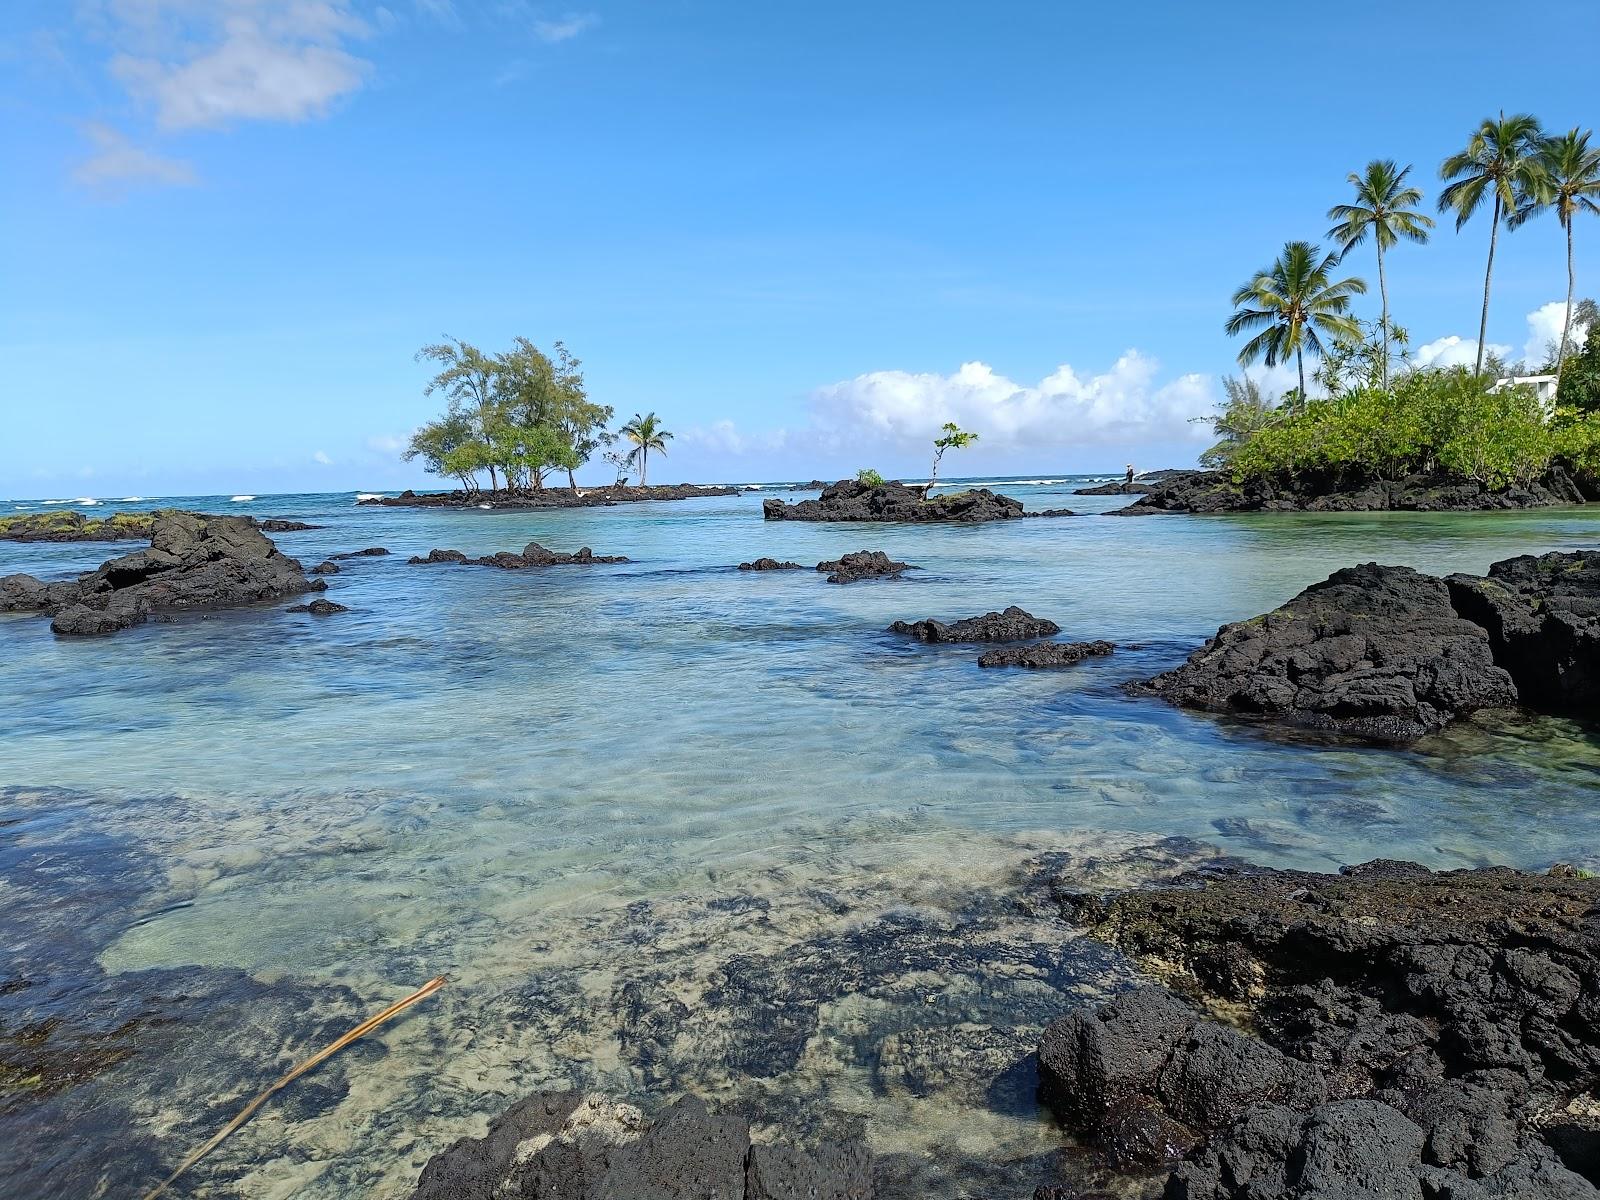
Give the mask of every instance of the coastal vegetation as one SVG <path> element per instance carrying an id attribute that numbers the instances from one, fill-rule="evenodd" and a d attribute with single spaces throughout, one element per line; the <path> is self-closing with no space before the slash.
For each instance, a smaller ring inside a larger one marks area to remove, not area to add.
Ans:
<path id="1" fill-rule="evenodd" d="M 579 360 L 558 340 L 548 355 L 527 339 L 519 336 L 508 351 L 491 355 L 460 339 L 451 338 L 419 349 L 416 358 L 440 368 L 423 389 L 426 395 L 442 394 L 448 403 L 445 413 L 416 430 L 402 456 L 408 462 L 419 458 L 428 472 L 457 479 L 469 494 L 480 491 L 479 474 L 488 473 L 491 492 L 542 490 L 549 471 L 565 471 L 570 489 L 577 491 L 575 472 L 600 449 L 612 445 L 619 435 L 606 431 L 613 409 L 589 400 Z"/>
<path id="2" fill-rule="evenodd" d="M 1411 167 L 1399 168 L 1393 160 L 1373 160 L 1360 175 L 1352 173 L 1348 179 L 1356 188 L 1356 203 L 1335 205 L 1327 215 L 1337 222 L 1327 235 L 1339 243 L 1341 259 L 1372 235 L 1376 248 L 1381 301 L 1381 374 L 1384 387 L 1389 383 L 1390 330 L 1389 304 L 1384 254 L 1403 238 L 1418 243 L 1425 242 L 1434 223 L 1431 218 L 1413 210 L 1422 198 L 1421 190 L 1405 185 Z"/>
<path id="3" fill-rule="evenodd" d="M 648 457 L 652 450 L 662 455 L 666 454 L 666 441 L 673 439 L 673 434 L 664 430 L 655 412 L 642 415 L 637 414 L 620 429 L 620 437 L 633 447 L 622 460 L 624 464 L 631 467 L 636 461 L 639 465 L 640 487 L 647 486 Z"/>
<path id="4" fill-rule="evenodd" d="M 1376 478 L 1396 479 L 1413 474 L 1441 474 L 1498 488 L 1535 481 L 1560 457 L 1592 461 L 1600 427 L 1590 418 L 1562 421 L 1548 419 L 1535 393 L 1529 387 L 1488 387 L 1463 367 L 1446 371 L 1416 371 L 1403 376 L 1391 388 L 1363 387 L 1343 396 L 1310 401 L 1258 425 L 1232 444 L 1226 460 L 1236 478 L 1350 471 Z"/>
<path id="5" fill-rule="evenodd" d="M 1453 213 L 1458 233 L 1489 199 L 1492 215 L 1474 374 L 1482 375 L 1493 267 L 1499 229 L 1502 223 L 1510 224 L 1518 212 L 1545 191 L 1545 180 L 1539 163 L 1543 136 L 1538 121 L 1528 113 L 1506 117 L 1503 112 L 1496 118 L 1485 118 L 1472 133 L 1464 149 L 1448 157 L 1440 166 L 1440 178 L 1448 182 L 1438 200 L 1439 211 Z"/>
<path id="6" fill-rule="evenodd" d="M 1252 479 L 1395 479 L 1418 474 L 1475 482 L 1492 489 L 1530 484 L 1554 466 L 1566 466 L 1592 481 L 1600 477 L 1600 312 L 1591 300 L 1574 303 L 1573 228 L 1579 214 L 1600 215 L 1600 149 L 1591 147 L 1589 130 L 1547 136 L 1533 115 L 1502 113 L 1478 123 L 1461 150 L 1443 159 L 1437 208 L 1453 217 L 1458 231 L 1482 211 L 1491 217 L 1478 336 L 1473 368 L 1420 368 L 1411 362 L 1409 334 L 1392 320 L 1388 286 L 1388 254 L 1402 242 L 1427 243 L 1434 221 L 1422 212 L 1423 192 L 1409 182 L 1412 166 L 1377 158 L 1349 177 L 1355 199 L 1329 208 L 1331 253 L 1308 241 L 1293 241 L 1235 292 L 1225 331 L 1232 336 L 1250 335 L 1237 354 L 1240 365 L 1295 363 L 1299 384 L 1283 396 L 1268 396 L 1257 378 L 1227 379 L 1224 400 L 1211 419 L 1218 440 L 1200 456 L 1203 467 L 1226 470 L 1237 484 Z M 1500 228 L 1514 229 L 1543 213 L 1554 212 L 1566 236 L 1566 300 L 1561 337 L 1551 344 L 1543 370 L 1558 377 L 1554 403 L 1508 378 L 1507 366 L 1486 349 L 1487 321 Z M 1376 250 L 1379 308 L 1376 323 L 1363 320 L 1352 311 L 1353 300 L 1367 292 L 1365 280 L 1336 269 L 1370 238 Z M 1317 358 L 1316 395 L 1309 391 L 1305 357 Z"/>
<path id="7" fill-rule="evenodd" d="M 1243 366 L 1262 359 L 1269 368 L 1293 358 L 1299 375 L 1298 399 L 1307 396 L 1304 355 L 1307 348 L 1320 357 L 1326 353 L 1323 337 L 1349 339 L 1360 338 L 1360 326 L 1349 313 L 1351 297 L 1366 292 L 1365 282 L 1353 277 L 1335 281 L 1330 276 L 1339 259 L 1337 254 L 1323 254 L 1319 247 L 1306 241 L 1289 241 L 1275 261 L 1236 291 L 1232 301 L 1237 308 L 1225 326 L 1230 336 L 1260 329 L 1238 354 Z"/>

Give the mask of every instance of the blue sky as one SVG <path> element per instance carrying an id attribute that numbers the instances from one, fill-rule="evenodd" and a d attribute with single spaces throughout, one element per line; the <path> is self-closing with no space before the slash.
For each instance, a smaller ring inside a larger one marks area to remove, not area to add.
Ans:
<path id="1" fill-rule="evenodd" d="M 433 410 L 412 352 L 445 332 L 496 349 L 515 336 L 565 341 L 584 361 L 592 395 L 624 415 L 654 409 L 677 436 L 654 478 L 734 481 L 878 469 L 916 474 L 931 428 L 952 415 L 984 435 L 957 471 L 1012 474 L 1170 464 L 1193 459 L 1198 427 L 1237 349 L 1221 334 L 1229 293 L 1291 237 L 1320 238 L 1349 173 L 1375 156 L 1413 163 L 1432 204 L 1438 163 L 1493 109 L 1534 111 L 1552 129 L 1600 123 L 1592 81 L 1600 6 L 1585 0 L 1524 5 L 1514 23 L 1489 3 L 1311 6 L 995 4 L 610 2 L 577 7 L 496 0 L 11 0 L 0 14 L 0 496 L 49 496 L 378 489 L 425 482 L 392 447 Z M 1469 355 L 1475 332 L 1488 228 L 1481 220 L 1390 259 L 1394 316 L 1431 355 Z M 1521 356 L 1565 293 L 1561 231 L 1549 218 L 1502 238 L 1488 340 Z M 1600 293 L 1600 220 L 1578 228 L 1579 295 Z"/>

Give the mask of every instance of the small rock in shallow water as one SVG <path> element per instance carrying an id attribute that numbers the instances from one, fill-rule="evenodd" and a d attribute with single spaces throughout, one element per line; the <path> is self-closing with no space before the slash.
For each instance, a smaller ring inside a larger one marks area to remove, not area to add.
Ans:
<path id="1" fill-rule="evenodd" d="M 1060 627 L 1053 621 L 1036 617 L 1017 606 L 1009 606 L 1002 612 L 991 611 L 979 616 L 946 623 L 931 617 L 914 622 L 896 621 L 889 628 L 889 632 L 910 635 L 923 642 L 936 643 L 971 642 L 1012 642 L 1053 635 L 1060 632 Z"/>
<path id="2" fill-rule="evenodd" d="M 291 606 L 286 611 L 296 613 L 308 613 L 314 615 L 330 615 L 349 611 L 348 607 L 322 598 L 309 603 Z"/>
<path id="3" fill-rule="evenodd" d="M 796 570 L 804 569 L 801 564 L 778 560 L 768 557 L 762 557 L 749 562 L 743 562 L 739 564 L 737 569 L 743 571 L 773 571 Z"/>
<path id="4" fill-rule="evenodd" d="M 1090 657 L 1110 655 L 1115 649 L 1113 642 L 1100 641 L 1066 643 L 1045 642 L 1029 646 L 988 651 L 979 657 L 978 666 L 985 668 L 1013 666 L 1032 668 L 1061 667 L 1075 665 Z"/>
<path id="5" fill-rule="evenodd" d="M 507 570 L 514 570 L 555 565 L 625 563 L 631 561 L 624 556 L 597 556 L 587 546 L 574 553 L 553 552 L 536 542 L 529 542 L 520 554 L 504 551 L 470 560 L 462 551 L 443 549 L 432 549 L 426 557 L 413 557 L 407 561 L 409 565 L 450 563 L 489 566 Z"/>
<path id="6" fill-rule="evenodd" d="M 330 561 L 341 561 L 356 558 L 386 556 L 390 554 L 389 550 L 383 547 L 371 547 L 360 550 L 328 555 Z"/>
<path id="7" fill-rule="evenodd" d="M 874 578 L 899 579 L 905 570 L 916 569 L 910 564 L 892 560 L 881 550 L 865 550 L 845 554 L 838 560 L 819 562 L 815 570 L 828 573 L 826 583 L 843 584 Z"/>

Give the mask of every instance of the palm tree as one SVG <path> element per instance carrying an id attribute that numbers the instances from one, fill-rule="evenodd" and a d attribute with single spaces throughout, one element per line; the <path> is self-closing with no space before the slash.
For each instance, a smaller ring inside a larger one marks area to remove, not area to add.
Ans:
<path id="1" fill-rule="evenodd" d="M 1482 374 L 1493 263 L 1499 224 L 1516 213 L 1529 195 L 1539 194 L 1541 173 L 1537 154 L 1543 138 L 1539 122 L 1529 114 L 1516 114 L 1508 118 L 1502 111 L 1498 118 L 1485 118 L 1469 139 L 1465 149 L 1445 159 L 1440 168 L 1440 179 L 1451 181 L 1438 198 L 1439 211 L 1454 211 L 1457 231 L 1477 212 L 1486 196 L 1493 196 L 1493 217 L 1485 279 L 1475 375 Z"/>
<path id="2" fill-rule="evenodd" d="M 1580 211 L 1600 216 L 1600 148 L 1589 148 L 1592 131 L 1581 132 L 1575 127 L 1565 134 L 1544 139 L 1539 149 L 1540 190 L 1525 196 L 1521 205 L 1508 219 L 1508 226 L 1513 229 L 1544 209 L 1554 209 L 1565 234 L 1568 285 L 1563 329 L 1556 362 L 1556 375 L 1560 374 L 1567 352 L 1573 315 L 1574 277 L 1573 254 L 1573 219 Z"/>
<path id="3" fill-rule="evenodd" d="M 637 414 L 620 429 L 620 436 L 634 446 L 627 456 L 626 461 L 631 464 L 637 461 L 640 467 L 640 487 L 646 486 L 648 455 L 653 450 L 664 455 L 666 451 L 665 442 L 673 438 L 673 434 L 662 429 L 658 417 L 652 412 L 642 416 Z"/>
<path id="4" fill-rule="evenodd" d="M 1231 302 L 1238 308 L 1224 326 L 1230 337 L 1254 329 L 1262 329 L 1241 349 L 1237 360 L 1246 367 L 1262 357 L 1269 368 L 1293 355 L 1299 373 L 1299 404 L 1306 403 L 1306 384 L 1303 354 L 1307 346 L 1319 357 L 1325 352 L 1321 337 L 1360 337 L 1360 325 L 1348 312 L 1351 296 L 1366 293 L 1366 282 L 1354 277 L 1335 282 L 1329 277 L 1339 258 L 1334 254 L 1323 255 L 1319 246 L 1303 241 L 1288 242 L 1276 261 L 1236 291 Z"/>
<path id="5" fill-rule="evenodd" d="M 1426 242 L 1434 221 L 1429 217 L 1411 209 L 1422 200 L 1421 190 L 1404 185 L 1412 166 L 1400 169 L 1393 160 L 1372 160 L 1361 175 L 1351 173 L 1347 178 L 1356 190 L 1356 203 L 1336 205 L 1328 211 L 1328 218 L 1337 222 L 1327 235 L 1340 244 L 1340 260 L 1372 233 L 1375 239 L 1382 310 L 1382 386 L 1387 389 L 1389 381 L 1389 309 L 1384 258 L 1384 253 L 1403 237 L 1417 243 Z"/>

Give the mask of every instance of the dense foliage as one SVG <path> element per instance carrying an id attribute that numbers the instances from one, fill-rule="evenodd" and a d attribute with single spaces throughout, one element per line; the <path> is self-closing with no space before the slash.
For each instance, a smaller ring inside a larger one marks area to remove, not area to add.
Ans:
<path id="1" fill-rule="evenodd" d="M 509 351 L 491 356 L 458 339 L 424 347 L 416 357 L 439 364 L 440 369 L 425 388 L 426 394 L 443 393 L 448 405 L 446 413 L 415 431 L 403 456 L 408 461 L 420 458 L 428 472 L 458 478 L 467 491 L 478 491 L 477 474 L 488 472 L 491 489 L 543 488 L 547 471 L 565 470 L 570 487 L 577 488 L 573 473 L 601 447 L 616 440 L 605 428 L 613 411 L 588 399 L 579 363 L 558 340 L 548 356 L 526 338 L 517 338 Z"/>
<path id="2" fill-rule="evenodd" d="M 1568 358 L 1560 377 L 1557 395 L 1558 409 L 1565 413 L 1579 416 L 1600 413 L 1600 321 L 1590 325 L 1582 350 Z"/>
<path id="3" fill-rule="evenodd" d="M 1311 401 L 1292 410 L 1280 409 L 1232 446 L 1226 461 L 1237 479 L 1337 472 L 1393 479 L 1416 473 L 1436 473 L 1497 488 L 1531 483 L 1559 459 L 1591 471 L 1600 461 L 1600 418 L 1549 419 L 1531 388 L 1512 387 L 1496 390 L 1464 369 L 1417 372 L 1400 377 L 1392 388 L 1364 387 L 1335 398 Z M 1226 407 L 1218 416 L 1219 430 L 1229 411 Z"/>

